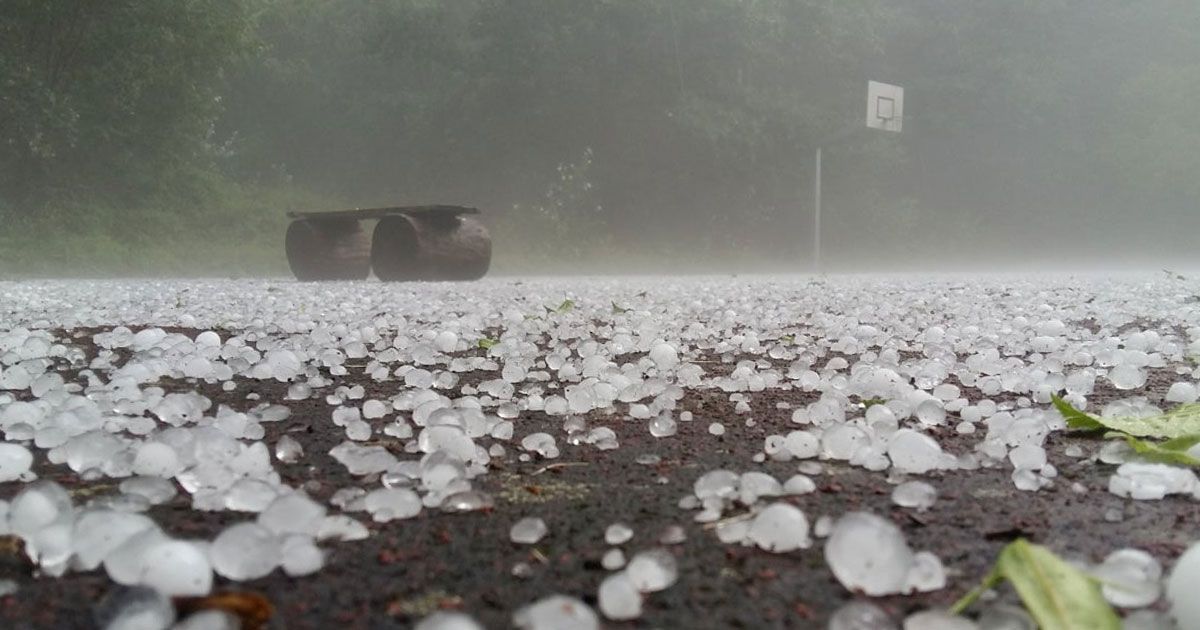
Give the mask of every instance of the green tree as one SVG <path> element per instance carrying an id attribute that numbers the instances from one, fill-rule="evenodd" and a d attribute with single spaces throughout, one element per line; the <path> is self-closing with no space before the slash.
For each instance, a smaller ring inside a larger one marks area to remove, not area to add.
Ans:
<path id="1" fill-rule="evenodd" d="M 97 201 L 132 202 L 168 184 L 172 177 L 212 156 L 206 143 L 212 123 L 219 112 L 222 70 L 245 49 L 250 24 L 248 8 L 242 0 L 107 0 L 99 3 L 74 0 L 6 0 L 0 4 L 0 196 L 29 211 L 47 201 L 85 195 Z"/>

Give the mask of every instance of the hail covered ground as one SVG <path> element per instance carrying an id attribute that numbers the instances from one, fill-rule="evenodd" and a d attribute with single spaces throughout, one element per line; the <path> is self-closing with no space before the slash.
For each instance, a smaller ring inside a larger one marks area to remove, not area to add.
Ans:
<path id="1" fill-rule="evenodd" d="M 632 627 L 1031 628 L 1033 621 L 1008 587 L 953 616 L 947 608 L 979 583 L 1008 543 L 1027 538 L 1102 580 L 1102 595 L 1134 628 L 1200 627 L 1200 614 L 1186 586 L 1200 570 L 1194 529 L 1200 485 L 1189 464 L 1197 446 L 1143 441 L 1158 434 L 1130 429 L 1119 438 L 1071 428 L 1051 397 L 1117 427 L 1141 427 L 1196 401 L 1200 344 L 1200 282 L 1172 275 L 898 276 L 493 279 L 471 284 L 300 283 L 288 281 L 0 282 L 0 522 L 1 625 L 7 627 L 226 628 L 255 622 L 205 595 L 227 592 L 269 605 L 280 628 L 413 624 L 422 630 L 494 627 L 589 628 L 625 623 Z M 1196 419 L 1177 413 L 1165 417 L 1185 428 Z"/>

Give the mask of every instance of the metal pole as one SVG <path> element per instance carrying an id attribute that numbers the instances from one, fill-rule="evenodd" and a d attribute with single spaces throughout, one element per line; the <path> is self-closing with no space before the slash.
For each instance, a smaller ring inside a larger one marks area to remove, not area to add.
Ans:
<path id="1" fill-rule="evenodd" d="M 822 178 L 822 148 L 818 147 L 816 151 L 815 164 L 814 209 L 814 233 L 813 256 L 813 265 L 814 273 L 820 273 L 821 269 L 821 200 L 822 194 L 821 190 Z"/>

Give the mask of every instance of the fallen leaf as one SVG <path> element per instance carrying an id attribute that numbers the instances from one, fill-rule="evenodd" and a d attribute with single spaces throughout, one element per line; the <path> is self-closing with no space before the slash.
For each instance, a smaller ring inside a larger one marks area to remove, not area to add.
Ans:
<path id="1" fill-rule="evenodd" d="M 982 593 L 1007 579 L 1014 587 L 1028 611 L 1042 630 L 1121 630 L 1121 621 L 1103 596 L 1098 582 L 1066 562 L 1046 548 L 1018 538 L 1002 550 L 995 566 L 981 584 L 957 602 L 949 611 L 957 615 L 972 604 Z"/>
<path id="2" fill-rule="evenodd" d="M 1173 439 L 1200 435 L 1200 403 L 1184 404 L 1166 413 L 1144 417 L 1102 417 L 1092 416 L 1076 409 L 1059 397 L 1052 396 L 1053 403 L 1066 420 L 1071 428 L 1091 430 L 1107 429 L 1141 437 Z"/>
<path id="3" fill-rule="evenodd" d="M 258 630 L 265 627 L 273 614 L 274 608 L 266 597 L 257 593 L 244 591 L 220 593 L 204 597 L 183 597 L 175 598 L 174 602 L 180 617 L 182 618 L 194 613 L 206 610 L 221 610 L 235 615 L 240 621 L 242 630 Z"/>
<path id="4" fill-rule="evenodd" d="M 1200 442 L 1200 435 L 1193 435 L 1157 443 L 1139 439 L 1133 436 L 1122 433 L 1110 433 L 1107 437 L 1121 437 L 1129 444 L 1131 448 L 1145 459 L 1160 463 L 1200 467 L 1200 460 L 1190 455 L 1187 450 L 1196 444 Z"/>

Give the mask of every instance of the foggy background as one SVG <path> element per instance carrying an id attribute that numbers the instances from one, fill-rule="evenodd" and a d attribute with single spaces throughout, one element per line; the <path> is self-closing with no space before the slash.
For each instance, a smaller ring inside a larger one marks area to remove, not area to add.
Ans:
<path id="1" fill-rule="evenodd" d="M 430 203 L 477 205 L 494 232 L 496 271 L 517 273 L 806 270 L 811 262 L 813 151 L 824 145 L 824 255 L 829 270 L 1195 265 L 1200 221 L 1200 4 L 1190 0 L 860 0 L 189 0 L 181 3 L 152 0 L 6 0 L 0 4 L 0 274 L 275 274 L 283 272 L 284 211 Z M 905 87 L 904 132 L 893 134 L 864 128 L 868 79 Z"/>

